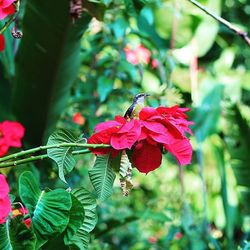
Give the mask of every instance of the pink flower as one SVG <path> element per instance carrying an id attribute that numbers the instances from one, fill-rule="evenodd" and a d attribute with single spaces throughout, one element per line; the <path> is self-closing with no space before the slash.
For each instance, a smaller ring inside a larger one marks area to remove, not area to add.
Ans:
<path id="1" fill-rule="evenodd" d="M 73 115 L 72 120 L 73 122 L 79 125 L 84 125 L 85 123 L 85 119 L 81 114 L 80 112 L 77 112 Z"/>
<path id="2" fill-rule="evenodd" d="M 14 8 L 13 3 L 16 1 L 14 0 L 0 0 L 0 20 L 1 20 L 8 16 L 9 15 L 14 14 L 15 12 L 15 6 Z"/>
<path id="3" fill-rule="evenodd" d="M 24 128 L 20 123 L 16 122 L 9 121 L 5 121 L 1 123 L 0 124 L 0 157 L 3 156 L 8 152 L 10 146 L 11 147 L 15 147 L 19 148 L 22 146 L 21 141 L 24 135 Z"/>
<path id="4" fill-rule="evenodd" d="M 142 45 L 139 45 L 133 49 L 132 49 L 130 45 L 128 43 L 124 49 L 125 54 L 126 56 L 126 60 L 130 63 L 134 65 L 137 65 L 141 63 L 145 64 L 149 64 L 150 60 L 151 52 L 146 48 Z"/>
<path id="5" fill-rule="evenodd" d="M 0 52 L 4 50 L 5 46 L 5 39 L 3 35 L 1 33 L 0 36 Z"/>
<path id="6" fill-rule="evenodd" d="M 0 224 L 1 224 L 5 223 L 6 219 L 8 216 L 11 210 L 11 203 L 10 199 L 8 195 L 9 191 L 9 187 L 5 177 L 4 175 L 0 174 Z"/>

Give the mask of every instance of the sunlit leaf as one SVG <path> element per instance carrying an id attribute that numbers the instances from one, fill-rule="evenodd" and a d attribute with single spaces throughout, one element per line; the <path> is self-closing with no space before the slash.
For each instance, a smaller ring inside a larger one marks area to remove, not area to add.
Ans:
<path id="1" fill-rule="evenodd" d="M 90 179 L 94 188 L 95 188 L 97 195 L 98 199 L 102 201 L 106 200 L 107 198 L 111 196 L 112 192 L 112 189 L 115 178 L 115 174 L 112 169 L 111 166 L 111 156 L 109 155 L 105 155 L 103 156 L 97 156 L 96 159 L 95 163 L 93 167 L 89 172 Z"/>
<path id="2" fill-rule="evenodd" d="M 31 215 L 32 223 L 34 229 L 39 241 L 37 246 L 40 246 L 45 243 L 48 238 L 52 236 L 63 232 L 66 228 L 69 222 L 69 215 L 72 204 L 71 197 L 69 193 L 62 189 L 58 189 L 50 191 L 40 190 L 37 181 L 31 172 L 24 172 L 19 179 L 19 192 L 21 199 L 24 204 L 28 209 Z"/>
<path id="3" fill-rule="evenodd" d="M 65 244 L 68 245 L 70 242 L 72 238 L 76 233 L 79 228 L 80 228 L 84 221 L 84 208 L 82 203 L 72 194 L 71 196 L 72 204 L 72 205 L 69 216 L 69 222 L 66 229 L 64 239 Z"/>
<path id="4" fill-rule="evenodd" d="M 75 245 L 79 247 L 79 249 L 87 249 L 88 244 L 89 240 L 89 234 L 94 228 L 97 222 L 96 207 L 96 201 L 92 194 L 87 190 L 83 188 L 78 188 L 73 190 L 72 191 L 72 195 L 75 196 L 82 205 L 84 207 L 84 211 L 85 215 L 84 220 L 81 226 L 77 231 L 73 238 L 71 239 L 70 244 L 71 245 Z"/>
<path id="5" fill-rule="evenodd" d="M 11 220 L 7 220 L 6 224 L 0 225 L 0 249 L 3 250 L 9 250 L 13 249 L 17 250 L 21 250 L 25 249 L 30 250 L 37 249 L 35 248 L 36 244 L 36 237 L 33 231 L 32 230 L 27 228 L 27 227 L 22 220 L 23 220 L 22 216 L 17 216 L 17 217 Z"/>
<path id="6" fill-rule="evenodd" d="M 71 147 L 60 147 L 52 148 L 47 150 L 48 154 L 48 156 L 56 162 L 58 167 L 59 177 L 62 181 L 66 182 L 65 177 L 64 175 L 72 171 L 76 163 L 76 162 L 72 154 L 73 147 L 69 146 Z M 69 131 L 65 130 L 59 130 L 55 132 L 49 137 L 47 145 L 53 145 L 63 143 L 70 143 L 70 142 L 74 143 L 78 141 L 79 139 L 73 134 Z"/>

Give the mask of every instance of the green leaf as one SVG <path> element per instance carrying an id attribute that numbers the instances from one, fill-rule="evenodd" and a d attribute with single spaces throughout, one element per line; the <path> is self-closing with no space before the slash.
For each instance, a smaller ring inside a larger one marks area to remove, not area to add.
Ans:
<path id="1" fill-rule="evenodd" d="M 64 175 L 72 171 L 76 163 L 76 162 L 72 154 L 73 147 L 69 146 L 71 147 L 62 147 L 52 148 L 47 150 L 49 158 L 53 159 L 56 163 L 57 163 L 58 167 L 59 178 L 66 183 L 65 177 Z M 70 143 L 70 142 L 74 143 L 78 141 L 79 139 L 69 131 L 65 130 L 59 130 L 55 132 L 49 137 L 47 145 L 53 145 L 61 143 Z"/>
<path id="2" fill-rule="evenodd" d="M 97 196 L 102 202 L 112 195 L 112 189 L 115 178 L 115 174 L 112 169 L 111 166 L 111 156 L 109 155 L 105 155 L 103 156 L 97 156 L 96 159 L 95 163 L 93 167 L 89 172 L 90 179 L 95 190 L 96 190 Z"/>
<path id="3" fill-rule="evenodd" d="M 36 242 L 36 237 L 33 231 L 27 228 L 27 227 L 22 220 L 23 220 L 23 216 L 17 216 L 17 217 L 9 221 L 9 220 L 4 224 L 0 226 L 0 249 L 3 250 L 11 250 L 9 249 L 21 250 L 25 249 L 30 250 L 37 249 L 35 248 Z"/>
<path id="4" fill-rule="evenodd" d="M 5 42 L 5 48 L 0 54 L 0 59 L 3 64 L 4 68 L 4 71 L 3 71 L 6 75 L 6 77 L 10 80 L 11 77 L 13 77 L 15 71 L 14 60 L 14 39 L 11 33 L 11 30 L 13 26 L 13 24 L 4 32 Z M 4 21 L 0 21 L 1 28 L 4 24 Z"/>
<path id="5" fill-rule="evenodd" d="M 85 214 L 84 221 L 81 227 L 81 229 L 87 232 L 87 233 L 91 232 L 94 228 L 97 222 L 96 207 L 96 201 L 92 194 L 87 190 L 83 188 L 79 188 L 72 190 L 72 195 L 74 195 L 80 202 L 83 205 Z"/>
<path id="6" fill-rule="evenodd" d="M 62 233 L 66 228 L 69 222 L 69 213 L 72 205 L 71 198 L 69 193 L 62 189 L 58 189 L 51 191 L 41 191 L 36 180 L 31 172 L 25 172 L 20 176 L 19 183 L 19 192 L 21 199 L 24 204 L 28 209 L 31 215 L 33 227 L 38 238 L 38 246 L 40 247 L 50 237 Z"/>
<path id="7" fill-rule="evenodd" d="M 80 201 L 72 194 L 71 193 L 72 205 L 70 212 L 70 216 L 69 221 L 65 234 L 64 239 L 65 244 L 68 245 L 69 245 L 70 241 L 82 224 L 83 224 L 84 220 L 84 208 Z"/>
<path id="8" fill-rule="evenodd" d="M 250 167 L 249 169 L 250 156 L 249 152 L 250 144 L 249 137 L 250 139 L 250 127 L 248 122 L 242 115 L 240 111 L 238 106 L 233 106 L 231 112 L 233 113 L 228 117 L 229 121 L 228 123 L 229 127 L 225 139 L 230 156 L 231 160 L 230 161 L 236 180 L 238 186 L 238 190 L 240 195 L 240 201 L 242 205 L 241 207 L 243 212 L 248 215 L 250 214 L 250 210 L 249 206 L 250 200 Z"/>
<path id="9" fill-rule="evenodd" d="M 218 123 L 221 113 L 221 109 L 220 105 L 222 97 L 223 91 L 223 86 L 221 85 L 217 85 L 205 96 L 202 102 L 202 103 L 195 111 L 194 123 L 195 123 L 194 131 L 196 131 L 197 139 L 197 140 L 201 142 L 203 141 L 209 136 L 217 131 L 217 127 Z"/>
<path id="10" fill-rule="evenodd" d="M 80 65 L 80 40 L 89 23 L 90 18 L 87 14 L 83 14 L 82 18 L 73 23 L 70 17 L 70 0 L 45 0 L 41 1 L 35 0 L 26 0 L 25 14 L 22 25 L 24 35 L 21 41 L 16 58 L 16 74 L 12 100 L 13 108 L 18 120 L 23 124 L 26 129 L 26 139 L 32 144 L 41 145 L 43 138 L 45 138 L 54 131 L 57 122 L 68 102 L 71 87 L 76 78 Z"/>
<path id="11" fill-rule="evenodd" d="M 97 90 L 100 97 L 100 101 L 102 102 L 105 101 L 108 96 L 111 92 L 113 88 L 113 80 L 104 76 L 100 76 L 102 77 L 98 78 L 98 83 Z"/>
<path id="12" fill-rule="evenodd" d="M 72 190 L 72 195 L 74 195 L 80 202 L 84 208 L 85 215 L 83 223 L 79 229 L 78 230 L 75 236 L 71 239 L 70 244 L 78 246 L 79 249 L 87 249 L 88 244 L 89 240 L 89 234 L 94 228 L 97 222 L 96 207 L 96 201 L 92 194 L 87 190 L 83 188 L 79 188 Z"/>

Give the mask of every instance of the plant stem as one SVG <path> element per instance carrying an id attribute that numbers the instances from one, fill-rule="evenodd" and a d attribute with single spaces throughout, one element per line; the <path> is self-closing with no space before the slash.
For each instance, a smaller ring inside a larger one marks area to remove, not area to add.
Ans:
<path id="1" fill-rule="evenodd" d="M 96 144 L 78 143 L 60 143 L 58 144 L 42 146 L 27 150 L 23 151 L 0 158 L 0 162 L 3 162 L 11 159 L 15 159 L 22 156 L 30 154 L 32 154 L 39 151 L 53 148 L 68 147 L 75 147 L 92 148 L 106 148 L 110 147 L 110 145 L 104 144 Z"/>
<path id="2" fill-rule="evenodd" d="M 49 157 L 48 154 L 41 154 L 43 155 L 33 156 L 32 156 L 29 158 L 13 161 L 0 163 L 0 169 L 2 168 L 11 167 L 24 164 L 25 163 L 34 162 L 32 161 L 42 160 Z M 75 155 L 86 154 L 91 152 L 90 150 L 86 149 L 84 150 L 80 150 L 72 151 L 72 154 Z"/>
<path id="3" fill-rule="evenodd" d="M 232 24 L 226 20 L 221 17 L 214 14 L 204 6 L 195 0 L 188 0 L 188 1 L 196 6 L 210 16 L 219 22 L 232 31 L 237 35 L 241 37 L 249 47 L 250 45 L 250 38 L 248 36 L 247 32 L 243 31 L 240 29 L 236 27 Z"/>

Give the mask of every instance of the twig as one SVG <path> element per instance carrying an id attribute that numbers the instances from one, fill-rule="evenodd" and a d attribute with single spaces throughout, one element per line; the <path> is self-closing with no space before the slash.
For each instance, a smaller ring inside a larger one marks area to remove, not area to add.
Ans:
<path id="1" fill-rule="evenodd" d="M 43 155 L 33 156 L 32 156 L 29 158 L 22 159 L 13 161 L 5 162 L 0 163 L 0 169 L 3 168 L 11 167 L 20 165 L 31 162 L 39 160 L 42 160 L 49 157 L 48 154 L 41 154 Z M 73 156 L 74 155 L 77 155 L 90 153 L 91 151 L 87 149 L 83 150 L 72 151 Z"/>
<path id="2" fill-rule="evenodd" d="M 188 0 L 188 1 L 196 6 L 210 16 L 219 22 L 232 31 L 237 35 L 241 37 L 250 48 L 250 36 L 249 38 L 247 32 L 243 31 L 240 29 L 236 27 L 226 20 L 221 17 L 214 14 L 209 10 L 205 7 L 195 0 Z"/>
<path id="3" fill-rule="evenodd" d="M 78 143 L 61 143 L 59 144 L 55 144 L 51 145 L 43 146 L 38 147 L 23 151 L 13 154 L 0 158 L 0 162 L 3 162 L 11 159 L 15 159 L 25 155 L 32 154 L 39 151 L 53 148 L 68 147 L 74 147 L 93 148 L 106 148 L 110 147 L 110 145 L 104 144 L 96 144 Z"/>

